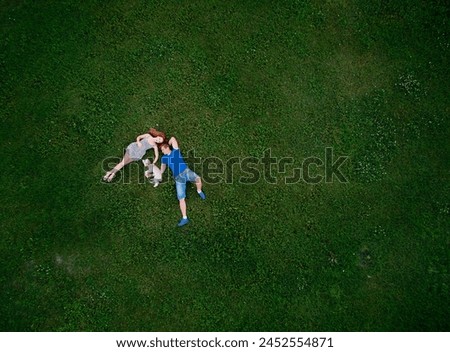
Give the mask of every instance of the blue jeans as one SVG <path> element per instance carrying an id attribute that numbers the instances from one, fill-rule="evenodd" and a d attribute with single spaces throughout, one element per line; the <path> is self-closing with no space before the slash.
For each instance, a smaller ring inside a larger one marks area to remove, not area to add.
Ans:
<path id="1" fill-rule="evenodd" d="M 186 196 L 186 185 L 187 181 L 195 183 L 196 179 L 200 177 L 194 172 L 188 168 L 185 169 L 185 170 L 176 177 L 175 178 L 176 187 L 177 195 L 178 200 L 184 199 Z"/>

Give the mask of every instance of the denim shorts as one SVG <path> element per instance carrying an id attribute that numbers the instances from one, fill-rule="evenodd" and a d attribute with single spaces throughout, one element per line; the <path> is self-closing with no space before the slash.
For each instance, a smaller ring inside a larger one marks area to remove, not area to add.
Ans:
<path id="1" fill-rule="evenodd" d="M 175 178 L 176 187 L 177 195 L 178 200 L 184 199 L 186 196 L 186 185 L 187 181 L 195 183 L 196 180 L 199 176 L 194 172 L 188 168 L 187 168 Z"/>

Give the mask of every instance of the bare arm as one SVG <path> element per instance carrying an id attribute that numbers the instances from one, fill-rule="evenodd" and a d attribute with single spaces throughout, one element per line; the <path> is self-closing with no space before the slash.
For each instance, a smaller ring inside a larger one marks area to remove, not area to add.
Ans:
<path id="1" fill-rule="evenodd" d="M 139 141 L 145 138 L 147 138 L 151 135 L 149 134 L 142 134 L 144 135 L 139 135 L 136 140 L 137 143 L 141 142 Z"/>
<path id="2" fill-rule="evenodd" d="M 171 137 L 168 143 L 175 149 L 179 149 L 178 143 L 175 137 Z"/>
<path id="3" fill-rule="evenodd" d="M 154 148 L 153 146 L 155 157 L 152 163 L 152 164 L 156 164 L 157 161 L 159 157 L 159 153 L 158 148 L 155 144 Z"/>
<path id="4" fill-rule="evenodd" d="M 166 168 L 167 165 L 163 163 L 161 165 L 160 171 L 161 169 L 161 175 L 165 172 Z"/>

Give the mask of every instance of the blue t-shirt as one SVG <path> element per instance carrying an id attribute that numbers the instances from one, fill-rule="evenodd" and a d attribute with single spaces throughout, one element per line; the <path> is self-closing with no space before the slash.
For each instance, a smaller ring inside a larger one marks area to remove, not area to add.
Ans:
<path id="1" fill-rule="evenodd" d="M 173 177 L 177 177 L 177 176 L 188 168 L 188 167 L 183 158 L 179 149 L 173 149 L 170 154 L 166 155 L 164 155 L 161 159 L 161 163 L 163 164 L 167 164 L 170 168 L 173 174 Z"/>

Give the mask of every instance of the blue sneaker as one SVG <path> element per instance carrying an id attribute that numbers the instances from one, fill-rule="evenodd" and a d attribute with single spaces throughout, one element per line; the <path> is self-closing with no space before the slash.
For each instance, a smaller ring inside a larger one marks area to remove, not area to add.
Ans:
<path id="1" fill-rule="evenodd" d="M 185 225 L 189 222 L 189 219 L 187 218 L 185 219 L 183 218 L 179 221 L 178 226 L 179 227 L 181 227 Z"/>
<path id="2" fill-rule="evenodd" d="M 204 200 L 206 199 L 206 196 L 202 190 L 200 193 L 198 193 L 201 199 Z"/>

